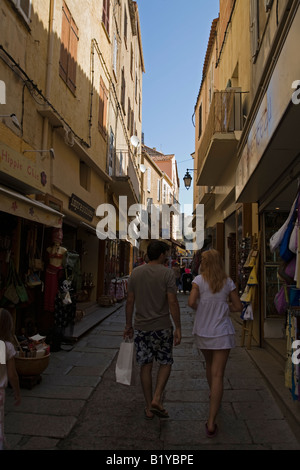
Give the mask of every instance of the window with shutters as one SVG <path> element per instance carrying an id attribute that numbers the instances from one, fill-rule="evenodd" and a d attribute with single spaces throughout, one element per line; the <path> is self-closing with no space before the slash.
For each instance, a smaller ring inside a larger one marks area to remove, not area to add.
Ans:
<path id="1" fill-rule="evenodd" d="M 83 161 L 80 161 L 80 185 L 84 188 L 89 191 L 90 189 L 90 185 L 91 171 L 87 164 Z"/>
<path id="2" fill-rule="evenodd" d="M 98 125 L 98 129 L 106 139 L 107 133 L 107 118 L 108 96 L 108 90 L 105 85 L 103 80 L 101 76 L 100 79 L 100 83 L 99 100 L 99 104 Z"/>
<path id="3" fill-rule="evenodd" d="M 128 24 L 127 13 L 126 6 L 124 9 L 124 38 L 126 49 L 127 47 L 127 28 Z"/>
<path id="4" fill-rule="evenodd" d="M 61 44 L 61 48 L 59 66 L 59 73 L 61 77 L 65 82 L 72 92 L 75 94 L 76 90 L 76 77 L 77 55 L 77 47 L 79 38 L 78 33 L 78 29 L 65 2 L 63 2 L 62 13 L 62 21 Z"/>
<path id="5" fill-rule="evenodd" d="M 131 43 L 131 48 L 130 63 L 130 71 L 131 77 L 133 80 L 133 65 L 134 61 L 133 48 Z"/>
<path id="6" fill-rule="evenodd" d="M 153 202 L 153 198 L 147 198 L 147 209 L 148 213 L 151 213 L 151 209 Z"/>
<path id="7" fill-rule="evenodd" d="M 135 78 L 135 99 L 137 103 L 138 89 L 138 78 L 136 73 Z"/>
<path id="8" fill-rule="evenodd" d="M 140 123 L 141 121 L 141 96 L 139 93 L 139 101 L 138 116 Z"/>
<path id="9" fill-rule="evenodd" d="M 134 135 L 135 126 L 134 125 L 134 112 L 135 111 L 131 110 L 131 119 L 130 130 L 130 134 L 131 136 Z"/>
<path id="10" fill-rule="evenodd" d="M 252 59 L 254 63 L 256 60 L 259 48 L 259 7 L 258 0 L 251 0 L 250 8 L 251 20 L 250 30 L 251 32 L 251 49 Z"/>
<path id="11" fill-rule="evenodd" d="M 20 15 L 22 16 L 28 25 L 30 25 L 31 9 L 32 0 L 11 0 L 12 2 L 15 6 Z"/>
<path id="12" fill-rule="evenodd" d="M 130 131 L 131 123 L 131 104 L 129 96 L 128 99 L 128 108 L 127 123 L 127 127 L 128 131 Z"/>
<path id="13" fill-rule="evenodd" d="M 113 174 L 114 165 L 115 157 L 115 137 L 112 128 L 110 128 L 110 137 L 109 148 L 108 159 L 108 163 L 107 168 L 108 166 L 108 172 L 109 176 L 112 176 Z"/>
<path id="14" fill-rule="evenodd" d="M 123 110 L 124 114 L 126 114 L 125 107 L 125 88 L 126 90 L 125 76 L 124 67 L 122 68 L 121 85 L 121 103 Z"/>
<path id="15" fill-rule="evenodd" d="M 113 57 L 113 70 L 116 76 L 117 76 L 117 66 L 118 48 L 118 44 L 116 35 L 114 33 L 114 40 Z"/>
<path id="16" fill-rule="evenodd" d="M 151 192 L 151 168 L 148 168 L 147 171 L 147 191 L 150 192 Z"/>
<path id="17" fill-rule="evenodd" d="M 162 197 L 163 201 L 162 201 L 165 205 L 166 201 L 166 185 L 167 184 L 163 183 L 163 192 Z"/>
<path id="18" fill-rule="evenodd" d="M 198 138 L 199 140 L 202 134 L 202 103 L 199 107 L 198 124 Z"/>
<path id="19" fill-rule="evenodd" d="M 160 201 L 160 197 L 161 185 L 161 181 L 159 178 L 157 181 L 157 201 Z"/>
<path id="20" fill-rule="evenodd" d="M 108 34 L 109 34 L 109 23 L 110 5 L 110 0 L 103 0 L 102 20 L 102 22 Z"/>

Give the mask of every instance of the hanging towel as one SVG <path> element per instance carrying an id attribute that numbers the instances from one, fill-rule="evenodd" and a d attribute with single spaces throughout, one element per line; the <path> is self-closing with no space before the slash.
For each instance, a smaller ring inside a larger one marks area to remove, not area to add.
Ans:
<path id="1" fill-rule="evenodd" d="M 0 364 L 6 364 L 6 346 L 4 342 L 5 341 L 0 340 Z"/>
<path id="2" fill-rule="evenodd" d="M 249 276 L 248 280 L 247 285 L 251 286 L 252 285 L 257 285 L 258 283 L 257 278 L 256 271 L 255 267 L 253 267 Z"/>

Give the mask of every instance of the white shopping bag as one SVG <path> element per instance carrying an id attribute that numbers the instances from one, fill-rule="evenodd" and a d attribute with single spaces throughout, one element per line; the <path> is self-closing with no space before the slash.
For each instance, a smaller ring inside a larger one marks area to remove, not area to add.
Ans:
<path id="1" fill-rule="evenodd" d="M 5 365 L 6 363 L 6 346 L 4 341 L 0 340 L 0 364 L 1 364 Z"/>
<path id="2" fill-rule="evenodd" d="M 127 385 L 134 385 L 136 372 L 135 368 L 136 364 L 135 349 L 134 341 L 127 339 L 121 343 L 116 365 L 116 382 Z"/>

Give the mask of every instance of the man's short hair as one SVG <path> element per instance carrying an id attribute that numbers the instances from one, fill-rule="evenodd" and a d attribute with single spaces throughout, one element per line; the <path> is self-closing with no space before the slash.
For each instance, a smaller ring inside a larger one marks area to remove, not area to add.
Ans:
<path id="1" fill-rule="evenodd" d="M 162 254 L 166 253 L 170 248 L 168 244 L 162 241 L 156 240 L 150 242 L 147 248 L 147 254 L 150 261 L 155 260 L 157 260 L 160 256 Z"/>

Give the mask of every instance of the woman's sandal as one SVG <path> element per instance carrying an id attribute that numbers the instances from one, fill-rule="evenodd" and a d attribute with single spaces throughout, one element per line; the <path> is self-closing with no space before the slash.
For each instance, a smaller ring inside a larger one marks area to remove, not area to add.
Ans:
<path id="1" fill-rule="evenodd" d="M 212 438 L 216 436 L 218 432 L 218 428 L 217 424 L 215 424 L 215 428 L 214 431 L 210 431 L 209 432 L 208 427 L 206 422 L 205 425 L 206 433 L 207 437 Z"/>
<path id="2" fill-rule="evenodd" d="M 152 416 L 148 416 L 147 412 L 147 408 L 145 408 L 144 411 L 144 419 L 149 420 L 153 420 L 154 416 L 154 414 L 150 411 L 152 414 Z"/>
<path id="3" fill-rule="evenodd" d="M 153 407 L 153 405 L 150 409 L 150 413 L 151 412 L 160 418 L 164 419 L 168 419 L 169 417 L 168 413 L 165 409 L 161 409 L 157 407 Z"/>

